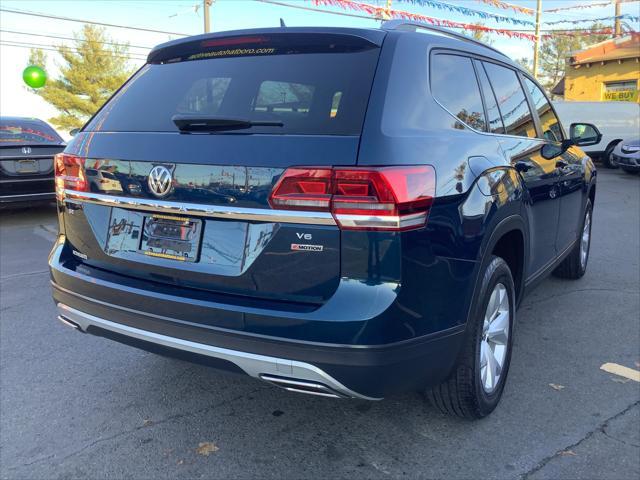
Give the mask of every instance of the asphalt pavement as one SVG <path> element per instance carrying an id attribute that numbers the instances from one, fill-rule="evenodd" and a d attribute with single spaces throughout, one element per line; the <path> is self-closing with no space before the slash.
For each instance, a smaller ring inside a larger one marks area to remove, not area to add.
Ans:
<path id="1" fill-rule="evenodd" d="M 604 371 L 599 367 L 608 362 L 640 370 L 640 177 L 600 168 L 594 217 L 592 250 L 587 275 L 577 282 L 549 278 L 527 296 L 518 312 L 512 366 L 502 403 L 490 417 L 476 423 L 442 416 L 416 392 L 375 402 L 327 399 L 290 393 L 245 377 L 158 356 L 100 338 L 78 333 L 58 322 L 51 297 L 46 260 L 58 226 L 53 207 L 0 211 L 0 475 L 1 479 L 114 478 L 413 478 L 636 479 L 640 477 L 640 383 Z"/>

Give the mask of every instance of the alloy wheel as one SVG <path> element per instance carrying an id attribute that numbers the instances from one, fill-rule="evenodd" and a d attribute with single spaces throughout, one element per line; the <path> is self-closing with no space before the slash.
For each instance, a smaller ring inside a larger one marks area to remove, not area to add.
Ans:
<path id="1" fill-rule="evenodd" d="M 585 270 L 588 257 L 590 240 L 591 215 L 591 211 L 589 210 L 586 212 L 581 239 L 580 252 L 580 258 L 581 266 L 583 270 Z"/>
<path id="2" fill-rule="evenodd" d="M 493 289 L 485 312 L 480 349 L 480 373 L 482 386 L 486 393 L 492 393 L 499 383 L 506 363 L 510 325 L 510 300 L 507 288 L 501 283 L 497 283 Z"/>

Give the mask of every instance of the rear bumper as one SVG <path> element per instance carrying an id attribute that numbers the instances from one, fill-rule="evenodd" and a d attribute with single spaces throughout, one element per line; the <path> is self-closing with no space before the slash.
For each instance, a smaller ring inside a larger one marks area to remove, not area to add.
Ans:
<path id="1" fill-rule="evenodd" d="M 82 332 L 100 334 L 103 330 L 116 334 L 111 338 L 126 337 L 148 344 L 153 344 L 170 349 L 194 354 L 230 362 L 250 376 L 272 382 L 291 390 L 331 397 L 346 397 L 373 400 L 378 399 L 356 393 L 345 386 L 322 370 L 308 363 L 229 349 L 160 334 L 115 322 L 79 311 L 59 302 L 57 306 L 60 321 L 75 328 L 79 328 Z"/>
<path id="2" fill-rule="evenodd" d="M 448 376 L 455 363 L 464 333 L 464 326 L 459 326 L 435 333 L 407 340 L 381 345 L 362 345 L 325 343 L 262 335 L 198 323 L 179 315 L 180 305 L 171 309 L 162 302 L 139 290 L 132 289 L 123 294 L 121 286 L 104 281 L 96 283 L 96 279 L 65 268 L 59 261 L 54 247 L 50 260 L 53 294 L 61 319 L 87 333 L 102 336 L 147 350 L 208 364 L 225 369 L 238 370 L 252 376 L 292 390 L 329 396 L 369 399 L 378 399 L 395 393 L 438 383 Z M 219 303 L 212 308 L 196 301 L 200 317 L 224 314 Z M 299 323 L 309 325 L 312 321 L 300 314 Z M 231 318 L 238 314 L 230 305 L 226 313 Z M 173 303 L 184 303 L 187 299 L 177 297 Z M 292 312 L 281 312 L 291 320 Z M 109 295 L 110 290 L 119 294 Z M 124 305 L 125 296 L 128 304 Z"/>
<path id="3" fill-rule="evenodd" d="M 41 174 L 22 176 L 16 176 L 0 175 L 0 203 L 10 203 L 54 200 L 55 196 L 55 189 L 53 173 Z"/>

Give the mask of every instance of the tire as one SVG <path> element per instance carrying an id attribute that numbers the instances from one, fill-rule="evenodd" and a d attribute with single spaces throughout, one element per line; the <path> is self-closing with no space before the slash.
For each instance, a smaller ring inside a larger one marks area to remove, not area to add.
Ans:
<path id="1" fill-rule="evenodd" d="M 554 271 L 553 274 L 559 278 L 572 279 L 579 279 L 585 274 L 588 262 L 590 249 L 591 238 L 592 216 L 593 210 L 591 200 L 587 200 L 583 221 L 580 229 L 581 235 L 571 252 Z M 586 245 L 582 245 L 585 241 L 585 233 L 586 235 Z M 584 259 L 583 256 L 583 247 L 584 249 Z"/>
<path id="2" fill-rule="evenodd" d="M 464 343 L 455 368 L 450 377 L 443 383 L 427 390 L 426 395 L 431 404 L 443 413 L 469 419 L 480 419 L 490 414 L 497 406 L 503 393 L 511 358 L 513 325 L 515 317 L 515 290 L 511 272 L 506 262 L 500 257 L 492 256 L 483 273 L 479 293 L 472 310 L 474 312 L 466 331 Z M 489 367 L 481 365 L 490 358 L 486 356 L 480 357 L 485 352 L 495 360 L 502 358 L 502 363 L 499 375 L 494 376 L 495 381 L 491 388 L 487 388 Z M 499 310 L 489 306 L 493 294 L 504 300 L 498 304 Z M 486 323 L 485 318 L 487 313 L 498 313 L 498 316 L 490 315 L 496 320 Z M 487 325 L 494 325 L 493 335 L 489 333 L 492 328 Z M 508 314 L 505 319 L 504 312 Z"/>
<path id="3" fill-rule="evenodd" d="M 614 149 L 618 142 L 609 145 L 606 149 L 603 155 L 602 160 L 605 167 L 611 169 L 617 169 L 618 165 L 612 162 L 612 154 Z"/>

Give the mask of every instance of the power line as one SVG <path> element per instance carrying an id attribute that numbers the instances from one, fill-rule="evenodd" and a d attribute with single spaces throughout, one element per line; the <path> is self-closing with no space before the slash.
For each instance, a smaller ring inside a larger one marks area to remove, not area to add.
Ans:
<path id="1" fill-rule="evenodd" d="M 303 10 L 330 14 L 351 17 L 365 19 L 369 20 L 378 21 L 379 19 L 371 16 L 355 14 L 343 12 L 339 12 L 321 9 L 320 8 L 308 7 L 281 2 L 273 0 L 253 0 L 262 3 L 276 5 L 286 7 Z"/>
<path id="2" fill-rule="evenodd" d="M 40 49 L 59 53 L 58 47 L 48 44 L 41 44 L 25 42 L 1 40 L 0 45 L 11 47 L 17 47 L 33 49 Z M 92 55 L 104 57 L 119 58 L 124 58 L 134 60 L 140 60 L 145 61 L 146 57 L 142 56 L 122 55 L 111 54 L 105 53 L 95 53 Z M 77 54 L 79 51 L 71 47 L 65 47 Z"/>
<path id="3" fill-rule="evenodd" d="M 12 13 L 30 16 L 34 16 L 59 20 L 104 26 L 118 28 L 165 34 L 183 36 L 189 36 L 190 34 L 158 30 L 150 29 L 146 28 L 129 26 L 106 23 L 67 17 L 46 14 L 38 12 L 10 9 L 0 8 L 0 12 Z"/>
<path id="4" fill-rule="evenodd" d="M 25 32 L 2 29 L 0 29 L 0 32 L 22 35 L 50 38 L 75 41 L 88 42 L 84 39 L 78 39 L 71 37 L 58 36 L 54 35 L 40 34 L 29 32 Z M 117 46 L 126 46 L 132 48 L 148 49 L 149 50 L 153 48 L 149 46 L 131 45 L 119 43 L 102 41 L 92 40 L 93 42 L 106 45 Z"/>

